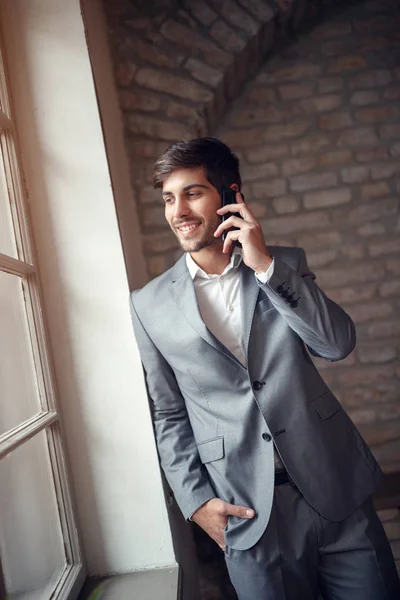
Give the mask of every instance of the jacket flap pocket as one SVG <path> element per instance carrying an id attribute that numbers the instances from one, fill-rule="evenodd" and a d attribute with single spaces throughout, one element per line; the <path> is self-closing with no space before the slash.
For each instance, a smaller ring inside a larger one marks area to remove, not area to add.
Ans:
<path id="1" fill-rule="evenodd" d="M 202 442 L 198 446 L 198 450 L 202 464 L 206 463 L 220 459 L 224 457 L 224 441 L 223 437 L 218 437 L 216 438 Z"/>
<path id="2" fill-rule="evenodd" d="M 341 406 L 339 402 L 331 392 L 328 392 L 321 397 L 314 401 L 314 407 L 321 419 L 325 420 L 329 418 L 341 410 Z"/>

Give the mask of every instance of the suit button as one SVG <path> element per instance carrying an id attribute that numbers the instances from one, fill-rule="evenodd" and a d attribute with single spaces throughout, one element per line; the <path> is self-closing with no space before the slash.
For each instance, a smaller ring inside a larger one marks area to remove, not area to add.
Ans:
<path id="1" fill-rule="evenodd" d="M 253 389 L 257 391 L 259 391 L 262 387 L 263 384 L 259 381 L 254 381 L 252 384 Z"/>
<path id="2" fill-rule="evenodd" d="M 262 435 L 262 437 L 265 441 L 270 442 L 272 438 L 271 435 L 265 432 Z"/>

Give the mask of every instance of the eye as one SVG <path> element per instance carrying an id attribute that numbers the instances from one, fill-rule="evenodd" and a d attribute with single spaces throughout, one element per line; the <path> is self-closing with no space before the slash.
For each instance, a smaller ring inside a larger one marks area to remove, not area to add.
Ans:
<path id="1" fill-rule="evenodd" d="M 164 200 L 165 204 L 171 204 L 173 201 L 173 197 L 165 197 Z"/>
<path id="2" fill-rule="evenodd" d="M 199 195 L 200 197 L 200 192 L 196 191 L 198 192 L 189 192 L 188 196 L 193 199 L 198 197 Z"/>

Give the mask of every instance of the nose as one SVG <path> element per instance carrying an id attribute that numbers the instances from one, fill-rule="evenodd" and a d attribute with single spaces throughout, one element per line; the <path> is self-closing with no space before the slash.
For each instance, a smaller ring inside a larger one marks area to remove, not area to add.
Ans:
<path id="1" fill-rule="evenodd" d="M 181 197 L 177 196 L 175 200 L 174 207 L 174 218 L 182 218 L 188 216 L 190 213 L 190 209 L 189 204 L 186 198 L 185 197 Z"/>

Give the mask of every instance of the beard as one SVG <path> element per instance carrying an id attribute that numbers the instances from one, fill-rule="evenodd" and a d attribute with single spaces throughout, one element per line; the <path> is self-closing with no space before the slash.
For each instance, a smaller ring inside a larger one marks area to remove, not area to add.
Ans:
<path id="1" fill-rule="evenodd" d="M 214 237 L 214 234 L 221 221 L 220 217 L 216 216 L 205 224 L 204 218 L 200 220 L 200 227 L 205 226 L 202 234 L 198 233 L 193 239 L 186 239 L 182 238 L 177 230 L 178 225 L 171 226 L 172 230 L 176 236 L 183 251 L 190 253 L 195 253 L 201 251 L 201 250 L 214 244 L 220 243 L 220 238 Z M 198 220 L 193 220 L 193 222 L 198 222 Z"/>

